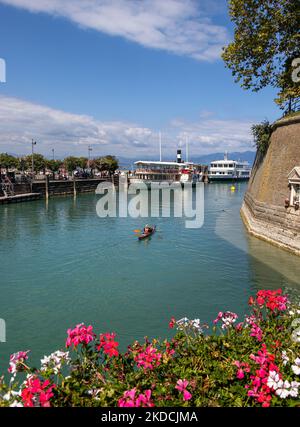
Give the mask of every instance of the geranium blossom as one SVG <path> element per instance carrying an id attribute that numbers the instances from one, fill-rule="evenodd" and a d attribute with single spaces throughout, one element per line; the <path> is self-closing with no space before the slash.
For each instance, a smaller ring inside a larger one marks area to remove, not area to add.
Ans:
<path id="1" fill-rule="evenodd" d="M 50 407 L 50 400 L 53 395 L 52 389 L 56 388 L 54 384 L 50 384 L 49 380 L 42 382 L 37 376 L 31 375 L 27 380 L 23 389 L 21 393 L 22 400 L 25 407 L 34 407 L 38 406 L 45 407 Z"/>
<path id="2" fill-rule="evenodd" d="M 272 399 L 272 393 L 274 382 L 277 384 L 275 373 L 279 373 L 279 369 L 275 363 L 275 356 L 267 351 L 267 348 L 265 344 L 262 344 L 261 350 L 257 351 L 257 355 L 251 354 L 249 358 L 259 365 L 259 368 L 255 370 L 254 374 L 250 375 L 251 382 L 250 386 L 245 386 L 250 389 L 248 391 L 248 396 L 252 397 L 256 399 L 258 403 L 261 403 L 263 407 L 269 407 Z M 272 387 L 269 386 L 272 384 Z"/>
<path id="3" fill-rule="evenodd" d="M 171 317 L 169 324 L 169 328 L 173 329 L 176 323 L 176 321 L 174 317 Z"/>
<path id="4" fill-rule="evenodd" d="M 158 352 L 158 350 L 152 346 L 150 345 L 143 351 L 139 352 L 135 358 L 138 367 L 144 367 L 144 369 L 152 369 L 160 364 L 160 359 L 162 358 L 162 354 Z"/>
<path id="5" fill-rule="evenodd" d="M 80 344 L 82 344 L 86 345 L 90 342 L 94 340 L 95 336 L 93 332 L 93 328 L 91 325 L 87 327 L 82 323 L 77 325 L 74 329 L 68 329 L 67 331 L 68 337 L 66 342 L 66 346 L 67 348 L 73 345 L 75 347 L 76 347 Z"/>
<path id="6" fill-rule="evenodd" d="M 280 380 L 280 375 L 275 371 L 271 371 L 270 370 L 269 375 L 267 382 L 267 386 L 272 389 L 275 390 L 278 388 L 278 384 Z"/>
<path id="7" fill-rule="evenodd" d="M 228 311 L 224 312 L 219 312 L 217 317 L 214 321 L 214 324 L 218 323 L 220 320 L 222 323 L 221 329 L 227 329 L 235 323 L 238 317 L 239 316 L 235 313 Z"/>
<path id="8" fill-rule="evenodd" d="M 282 295 L 282 291 L 283 290 L 280 289 L 276 290 L 261 290 L 257 292 L 256 298 L 256 302 L 259 307 L 264 307 L 268 309 L 272 312 L 278 311 L 285 311 L 287 308 L 287 304 L 288 300 L 286 296 Z"/>
<path id="9" fill-rule="evenodd" d="M 69 352 L 55 351 L 57 352 L 55 352 L 48 356 L 44 356 L 44 357 L 41 361 L 41 369 L 43 370 L 47 369 L 51 369 L 55 375 L 59 373 L 61 369 L 63 364 L 69 364 L 71 360 L 69 356 Z"/>
<path id="10" fill-rule="evenodd" d="M 143 393 L 140 393 L 137 397 L 137 392 L 136 387 L 132 389 L 124 392 L 123 396 L 118 402 L 118 406 L 121 407 L 153 407 L 154 405 L 152 401 L 151 400 L 151 390 L 147 390 Z"/>
<path id="11" fill-rule="evenodd" d="M 248 363 L 236 361 L 235 360 L 234 364 L 238 369 L 236 375 L 237 378 L 239 379 L 243 379 L 245 376 L 245 372 L 248 373 L 250 372 L 250 365 Z"/>
<path id="12" fill-rule="evenodd" d="M 175 387 L 177 390 L 183 393 L 183 397 L 184 401 L 187 401 L 191 399 L 192 398 L 192 394 L 186 390 L 187 386 L 189 385 L 189 381 L 185 380 L 185 379 L 183 380 L 179 379 Z"/>
<path id="13" fill-rule="evenodd" d="M 294 363 L 291 367 L 293 371 L 296 375 L 300 375 L 300 358 L 296 358 L 294 361 Z"/>
<path id="14" fill-rule="evenodd" d="M 277 383 L 277 387 L 275 393 L 280 397 L 284 399 L 288 397 L 290 392 L 290 388 L 291 386 L 290 382 L 286 380 L 285 381 L 281 380 Z"/>
<path id="15" fill-rule="evenodd" d="M 27 351 L 20 351 L 11 355 L 10 358 L 9 366 L 8 371 L 13 374 L 17 374 L 15 373 L 21 371 L 25 369 L 24 363 L 28 358 L 28 356 L 29 350 Z"/>
<path id="16" fill-rule="evenodd" d="M 283 365 L 287 365 L 287 364 L 289 361 L 289 356 L 288 358 L 287 353 L 286 351 L 282 351 L 282 352 L 281 356 L 283 361 Z"/>
<path id="17" fill-rule="evenodd" d="M 106 333 L 100 335 L 100 345 L 96 348 L 100 351 L 101 348 L 103 348 L 104 352 L 110 356 L 111 357 L 120 355 L 117 349 L 119 345 L 119 343 L 115 341 L 116 334 L 114 333 Z"/>

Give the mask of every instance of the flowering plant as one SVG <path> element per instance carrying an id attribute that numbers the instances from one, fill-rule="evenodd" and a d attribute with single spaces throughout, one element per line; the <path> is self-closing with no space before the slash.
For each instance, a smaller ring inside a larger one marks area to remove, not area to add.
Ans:
<path id="1" fill-rule="evenodd" d="M 96 335 L 91 325 L 80 324 L 68 330 L 65 348 L 43 357 L 39 369 L 29 367 L 29 351 L 20 351 L 10 357 L 8 372 L 11 377 L 9 382 L 0 381 L 0 406 L 110 406 L 133 407 L 173 406 L 300 406 L 299 392 L 300 386 L 300 333 L 291 328 L 300 312 L 300 305 L 292 305 L 281 290 L 262 290 L 248 300 L 251 313 L 238 321 L 238 315 L 229 311 L 220 311 L 212 325 L 212 334 L 204 332 L 208 325 L 202 324 L 199 319 L 190 320 L 186 318 L 170 320 L 169 326 L 174 332 L 173 338 L 163 341 L 154 339 L 143 342 L 134 342 L 125 353 L 121 353 L 115 333 L 107 332 Z M 24 372 L 27 376 L 24 382 Z"/>

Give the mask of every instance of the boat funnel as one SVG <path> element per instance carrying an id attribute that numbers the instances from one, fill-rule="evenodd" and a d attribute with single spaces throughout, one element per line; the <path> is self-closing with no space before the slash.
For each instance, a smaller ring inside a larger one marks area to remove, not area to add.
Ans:
<path id="1" fill-rule="evenodd" d="M 182 158 L 181 153 L 182 153 L 181 149 L 178 149 L 177 152 L 177 163 L 182 163 Z"/>

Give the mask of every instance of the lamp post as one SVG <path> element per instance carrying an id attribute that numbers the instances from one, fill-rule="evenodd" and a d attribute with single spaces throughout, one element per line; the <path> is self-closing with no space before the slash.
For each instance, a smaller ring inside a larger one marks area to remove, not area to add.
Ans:
<path id="1" fill-rule="evenodd" d="M 53 162 L 55 159 L 55 150 L 56 149 L 52 148 L 52 154 Z"/>
<path id="2" fill-rule="evenodd" d="M 35 145 L 38 143 L 32 139 L 32 174 L 34 177 L 34 145 Z"/>
<path id="3" fill-rule="evenodd" d="M 88 149 L 88 169 L 90 169 L 90 154 L 92 150 L 92 148 L 89 144 Z"/>

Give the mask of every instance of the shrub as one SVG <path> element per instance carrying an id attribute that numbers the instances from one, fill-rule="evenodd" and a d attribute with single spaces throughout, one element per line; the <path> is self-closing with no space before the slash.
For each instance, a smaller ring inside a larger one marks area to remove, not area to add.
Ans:
<path id="1" fill-rule="evenodd" d="M 271 134 L 272 134 L 272 127 L 269 122 L 268 120 L 264 120 L 261 124 L 253 125 L 251 129 L 253 135 L 256 148 L 256 149 L 264 155 L 267 151 L 269 146 Z"/>
<path id="2" fill-rule="evenodd" d="M 300 356 L 299 350 L 300 332 L 292 331 L 292 322 L 300 313 L 300 307 L 289 302 L 280 289 L 260 291 L 249 300 L 250 314 L 240 322 L 234 312 L 220 312 L 213 323 L 211 334 L 206 333 L 207 325 L 202 325 L 199 319 L 190 320 L 186 318 L 176 321 L 173 317 L 168 326 L 176 331 L 172 340 L 135 342 L 122 354 L 114 333 L 95 334 L 93 327 L 80 324 L 67 331 L 66 348 L 43 358 L 39 369 L 30 368 L 28 364 L 29 356 L 27 350 L 11 355 L 9 367 L 11 378 L 7 385 L 3 380 L 0 386 L 0 406 L 119 406 L 126 407 L 141 406 L 145 407 L 184 406 L 300 406 L 299 394 Z M 27 375 L 25 381 L 18 380 L 17 376 L 24 376 L 24 371 Z"/>

